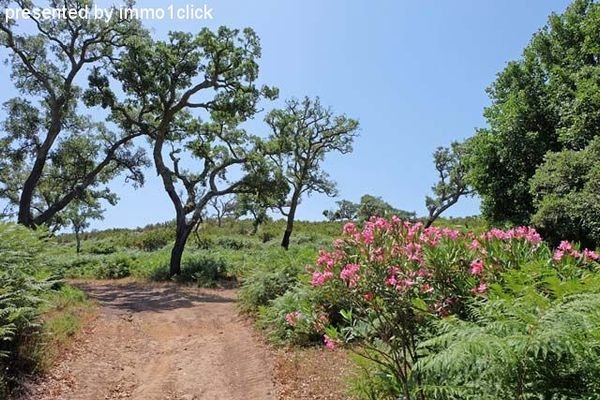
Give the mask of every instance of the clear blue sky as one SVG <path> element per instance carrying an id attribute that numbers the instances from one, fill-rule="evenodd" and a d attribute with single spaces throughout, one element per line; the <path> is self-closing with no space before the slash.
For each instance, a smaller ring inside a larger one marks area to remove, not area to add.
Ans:
<path id="1" fill-rule="evenodd" d="M 260 36 L 263 49 L 261 63 L 261 81 L 279 87 L 281 98 L 309 96 L 320 96 L 323 103 L 361 121 L 361 135 L 355 144 L 355 151 L 346 157 L 329 157 L 324 167 L 338 183 L 340 197 L 356 201 L 365 193 L 381 196 L 398 208 L 425 213 L 424 200 L 436 178 L 431 156 L 435 148 L 472 135 L 474 128 L 485 126 L 481 111 L 490 102 L 484 90 L 509 61 L 518 58 L 534 32 L 543 26 L 550 12 L 562 12 L 569 3 L 565 0 L 444 0 L 436 1 L 274 0 L 236 1 L 215 0 L 206 2 L 213 10 L 214 21 L 146 21 L 160 38 L 170 30 L 196 31 L 203 26 L 252 27 Z M 149 169 L 147 183 L 142 189 L 133 190 L 118 180 L 111 187 L 122 197 L 118 206 L 107 209 L 105 221 L 92 224 L 95 228 L 140 226 L 173 218 L 174 210 L 153 171 Z M 299 219 L 322 219 L 322 210 L 333 207 L 335 199 L 315 196 L 302 202 L 298 214 Z M 467 199 L 450 209 L 446 214 L 457 216 L 477 214 L 480 206 L 476 199 Z M 145 7 L 168 7 L 167 1 L 138 1 Z M 202 5 L 201 0 L 173 1 L 178 7 L 187 4 Z M 10 91 L 0 94 L 1 102 L 15 93 Z M 0 72 L 7 77 L 7 69 L 2 65 Z M 253 127 L 264 129 L 258 122 Z"/>

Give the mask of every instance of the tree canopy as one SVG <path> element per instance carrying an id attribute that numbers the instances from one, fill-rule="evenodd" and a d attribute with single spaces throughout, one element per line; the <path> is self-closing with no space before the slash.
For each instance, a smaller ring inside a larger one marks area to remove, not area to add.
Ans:
<path id="1" fill-rule="evenodd" d="M 342 154 L 351 152 L 354 139 L 357 135 L 359 124 L 356 120 L 349 118 L 344 115 L 337 115 L 329 108 L 323 106 L 318 98 L 313 100 L 307 97 L 301 101 L 296 99 L 287 100 L 285 108 L 271 111 L 265 119 L 272 132 L 270 139 L 279 147 L 279 151 L 271 158 L 281 171 L 290 188 L 290 196 L 285 207 L 281 207 L 282 214 L 287 217 L 287 224 L 282 241 L 282 247 L 288 249 L 297 207 L 303 195 L 309 195 L 313 193 L 321 193 L 333 197 L 336 193 L 335 184 L 321 166 L 327 154 L 336 152 Z"/>
<path id="2" fill-rule="evenodd" d="M 111 195 L 105 184 L 121 172 L 127 173 L 127 178 L 138 184 L 143 184 L 142 168 L 148 164 L 144 151 L 135 147 L 133 141 L 139 135 L 129 132 L 109 129 L 104 122 L 95 120 L 87 114 L 83 101 L 83 88 L 79 85 L 91 69 L 102 69 L 103 62 L 120 58 L 127 45 L 143 32 L 138 21 L 121 19 L 116 16 L 109 21 L 77 18 L 39 19 L 31 17 L 34 33 L 25 33 L 14 20 L 5 18 L 4 11 L 10 4 L 24 9 L 36 6 L 33 2 L 22 0 L 11 1 L 1 0 L 0 5 L 0 46 L 8 52 L 7 60 L 11 68 L 11 78 L 20 95 L 7 101 L 4 106 L 7 117 L 3 123 L 0 150 L 0 194 L 16 212 L 19 223 L 32 227 L 43 224 L 50 225 L 58 213 L 74 200 L 90 195 L 99 198 Z M 75 11 L 91 5 L 91 0 L 67 0 L 61 4 Z"/>
<path id="3" fill-rule="evenodd" d="M 575 0 L 562 15 L 552 14 L 547 25 L 534 35 L 530 43 L 525 49 L 521 59 L 509 63 L 488 90 L 493 103 L 483 112 L 489 127 L 478 130 L 473 138 L 467 140 L 468 181 L 482 198 L 482 213 L 490 222 L 501 223 L 527 224 L 536 210 L 529 182 L 549 151 L 555 152 L 563 149 L 582 150 L 600 131 L 600 4 L 591 0 Z"/>

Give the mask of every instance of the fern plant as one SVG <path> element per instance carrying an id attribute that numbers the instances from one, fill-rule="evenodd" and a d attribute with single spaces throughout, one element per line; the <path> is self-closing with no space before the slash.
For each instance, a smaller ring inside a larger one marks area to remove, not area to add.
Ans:
<path id="1" fill-rule="evenodd" d="M 564 273 L 541 262 L 533 262 L 522 268 L 506 273 L 504 286 L 496 285 L 487 301 L 480 300 L 471 304 L 470 313 L 471 319 L 467 321 L 452 317 L 436 321 L 437 335 L 419 345 L 423 356 L 416 367 L 424 382 L 420 390 L 432 399 L 563 399 L 600 399 L 600 306 L 600 277 L 593 271 L 580 271 L 579 276 L 566 279 Z"/>
<path id="2" fill-rule="evenodd" d="M 53 282 L 47 278 L 39 277 L 40 271 L 40 264 L 39 255 L 44 245 L 42 238 L 43 233 L 34 233 L 20 226 L 5 224 L 0 224 L 0 397 L 6 394 L 19 373 L 31 367 L 32 363 L 23 345 L 31 342 L 31 338 L 37 334 L 40 326 L 38 319 L 39 313 L 39 305 L 43 302 L 40 295 L 47 291 Z"/>

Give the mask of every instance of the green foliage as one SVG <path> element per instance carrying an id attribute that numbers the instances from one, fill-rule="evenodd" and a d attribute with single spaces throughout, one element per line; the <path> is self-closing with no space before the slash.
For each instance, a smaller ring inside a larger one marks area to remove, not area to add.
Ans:
<path id="1" fill-rule="evenodd" d="M 546 156 L 545 161 L 538 169 L 531 181 L 531 190 L 537 210 L 532 219 L 532 223 L 541 230 L 551 243 L 555 245 L 561 240 L 565 239 L 577 241 L 588 247 L 594 248 L 600 245 L 600 203 L 598 199 L 600 176 L 600 138 L 595 138 L 584 150 L 566 150 L 556 153 L 550 153 Z"/>
<path id="2" fill-rule="evenodd" d="M 258 318 L 258 326 L 266 330 L 268 337 L 275 343 L 290 343 L 298 345 L 306 345 L 318 341 L 322 334 L 325 327 L 329 320 L 326 313 L 322 310 L 320 312 L 314 309 L 315 300 L 314 296 L 315 294 L 307 285 L 300 284 L 290 287 L 281 295 L 275 298 L 270 302 L 268 307 L 262 305 Z M 293 327 L 286 319 L 287 315 L 297 314 L 297 322 L 293 323 Z"/>
<path id="3" fill-rule="evenodd" d="M 427 196 L 425 201 L 429 214 L 426 226 L 430 226 L 440 215 L 453 205 L 456 204 L 461 197 L 471 194 L 471 190 L 466 181 L 467 168 L 464 161 L 464 145 L 454 142 L 449 148 L 439 147 L 434 154 L 434 162 L 439 179 L 437 183 L 432 187 L 432 191 L 435 197 L 431 197 Z"/>
<path id="4" fill-rule="evenodd" d="M 97 266 L 94 272 L 95 277 L 101 279 L 118 279 L 126 277 L 130 275 L 130 269 L 132 265 L 132 259 L 126 255 L 117 254 L 117 255 L 105 259 L 105 261 Z"/>
<path id="5" fill-rule="evenodd" d="M 266 117 L 265 121 L 270 127 L 272 132 L 269 139 L 277 149 L 272 158 L 276 166 L 290 189 L 285 204 L 279 204 L 280 211 L 288 218 L 281 246 L 288 250 L 294 225 L 296 211 L 304 195 L 310 195 L 314 193 L 321 193 L 330 196 L 336 196 L 335 184 L 324 170 L 322 166 L 327 154 L 333 153 L 348 154 L 353 150 L 353 141 L 358 134 L 359 122 L 344 115 L 335 115 L 331 109 L 321 105 L 319 98 L 312 100 L 306 96 L 302 101 L 295 99 L 287 100 L 285 108 L 272 110 Z"/>
<path id="6" fill-rule="evenodd" d="M 358 221 L 365 222 L 374 217 L 390 218 L 394 215 L 405 220 L 410 220 L 414 219 L 416 215 L 414 212 L 410 212 L 398 209 L 389 204 L 380 197 L 378 197 L 366 194 L 361 197 L 356 216 Z"/>
<path id="7" fill-rule="evenodd" d="M 278 265 L 274 268 L 269 269 L 265 268 L 258 268 L 253 271 L 247 276 L 243 278 L 243 283 L 239 295 L 241 306 L 244 311 L 251 312 L 257 311 L 259 307 L 268 305 L 270 301 L 286 293 L 297 281 L 299 275 L 302 271 L 297 264 L 287 263 L 283 265 Z"/>
<path id="8" fill-rule="evenodd" d="M 16 382 L 18 375 L 28 372 L 34 367 L 34 361 L 25 350 L 25 346 L 39 333 L 40 325 L 38 318 L 40 313 L 39 308 L 43 302 L 42 295 L 52 287 L 53 282 L 45 278 L 38 277 L 41 271 L 41 264 L 40 253 L 44 246 L 42 234 L 32 232 L 21 226 L 9 224 L 0 224 L 0 289 L 0 396 L 4 396 Z"/>
<path id="9" fill-rule="evenodd" d="M 574 266 L 576 278 L 565 278 L 564 273 L 538 262 L 531 262 L 520 269 L 505 273 L 506 285 L 495 287 L 488 301 L 471 304 L 470 320 L 463 320 L 453 317 L 437 321 L 435 327 L 436 335 L 421 344 L 421 350 L 427 354 L 418 364 L 424 383 L 421 389 L 432 399 L 484 398 L 489 399 L 523 398 L 572 399 L 592 399 L 600 397 L 600 384 L 597 378 L 600 371 L 600 279 L 596 267 L 592 273 L 581 271 L 581 266 Z"/>
<path id="10" fill-rule="evenodd" d="M 31 29 L 25 29 L 19 21 L 0 19 L 0 46 L 7 50 L 12 82 L 20 95 L 4 103 L 5 115 L 0 153 L 0 173 L 1 195 L 17 213 L 19 222 L 28 226 L 60 224 L 63 217 L 59 215 L 73 200 L 98 199 L 115 199 L 108 189 L 102 186 L 121 173 L 126 173 L 128 178 L 136 183 L 143 183 L 142 169 L 149 163 L 142 148 L 135 148 L 132 142 L 135 137 L 125 132 L 112 132 L 102 123 L 85 114 L 86 110 L 83 103 L 83 91 L 79 85 L 91 70 L 103 70 L 105 61 L 117 57 L 123 48 L 142 32 L 138 21 L 115 17 L 107 21 L 96 19 L 37 19 L 32 15 Z M 90 6 L 90 0 L 70 0 L 62 4 L 68 8 L 81 9 Z M 42 6 L 38 1 L 14 3 L 17 8 L 34 8 Z"/>
<path id="11" fill-rule="evenodd" d="M 150 252 L 154 251 L 159 250 L 164 247 L 171 242 L 173 232 L 167 229 L 156 229 L 147 231 L 141 233 L 137 239 L 135 246 L 142 250 Z"/>
<path id="12" fill-rule="evenodd" d="M 348 220 L 352 220 L 356 219 L 359 205 L 348 200 L 339 200 L 341 201 L 336 201 L 337 209 L 333 210 L 327 210 L 323 211 L 323 215 L 330 221 L 335 221 L 339 220 L 341 221 Z"/>
<path id="13" fill-rule="evenodd" d="M 468 180 L 482 199 L 482 211 L 488 221 L 499 223 L 527 224 L 535 211 L 529 181 L 548 152 L 566 149 L 578 150 L 584 148 L 597 134 L 600 121 L 600 65 L 597 61 L 600 44 L 598 29 L 600 22 L 600 4 L 591 0 L 575 0 L 562 15 L 551 15 L 546 26 L 534 35 L 520 60 L 509 63 L 488 90 L 493 104 L 483 112 L 490 127 L 478 130 L 474 137 L 467 141 L 467 152 Z"/>

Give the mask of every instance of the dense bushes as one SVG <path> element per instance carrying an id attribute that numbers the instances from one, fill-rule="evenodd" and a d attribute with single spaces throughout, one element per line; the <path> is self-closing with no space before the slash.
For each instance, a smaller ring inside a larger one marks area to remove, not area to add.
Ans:
<path id="1" fill-rule="evenodd" d="M 600 246 L 600 203 L 597 198 L 600 191 L 600 138 L 596 138 L 584 149 L 579 151 L 565 150 L 561 152 L 548 154 L 543 164 L 539 167 L 531 181 L 531 189 L 537 211 L 532 218 L 532 223 L 540 228 L 548 240 L 556 246 L 561 239 L 575 240 L 591 247 Z"/>
<path id="2" fill-rule="evenodd" d="M 312 289 L 300 280 L 292 289 L 273 301 L 263 314 L 272 335 L 279 339 L 300 343 L 318 339 L 331 349 L 344 342 L 354 342 L 353 350 L 370 362 L 371 378 L 360 386 L 384 399 L 541 398 L 595 398 L 600 388 L 592 378 L 597 371 L 600 358 L 600 313 L 598 309 L 600 281 L 598 274 L 600 255 L 590 250 L 579 251 L 575 245 L 563 241 L 553 254 L 533 229 L 525 227 L 505 231 L 497 229 L 478 235 L 463 233 L 447 228 L 427 228 L 397 220 L 374 219 L 361 230 L 351 224 L 345 225 L 343 238 L 335 241 L 333 251 L 322 251 L 310 276 Z"/>
<path id="3" fill-rule="evenodd" d="M 41 272 L 39 255 L 44 245 L 40 234 L 34 233 L 20 226 L 0 224 L 0 379 L 0 397 L 6 395 L 15 382 L 14 380 L 19 374 L 30 370 L 34 364 L 29 351 L 36 336 L 39 332 L 40 326 L 38 319 L 39 313 L 39 307 L 42 302 L 42 295 L 52 286 L 52 281 L 40 276 Z"/>

